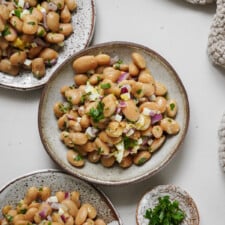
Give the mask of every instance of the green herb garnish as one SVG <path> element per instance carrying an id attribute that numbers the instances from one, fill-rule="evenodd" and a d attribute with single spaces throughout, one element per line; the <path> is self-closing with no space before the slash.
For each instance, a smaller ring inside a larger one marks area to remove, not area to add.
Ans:
<path id="1" fill-rule="evenodd" d="M 124 143 L 124 147 L 126 150 L 131 149 L 137 145 L 137 140 L 132 139 L 128 137 L 124 137 L 123 141 Z"/>
<path id="2" fill-rule="evenodd" d="M 27 210 L 26 208 L 22 208 L 21 210 L 20 208 L 20 213 L 23 214 L 24 214 L 28 211 Z"/>
<path id="3" fill-rule="evenodd" d="M 135 92 L 139 95 L 142 93 L 142 89 L 139 89 Z"/>
<path id="4" fill-rule="evenodd" d="M 98 122 L 103 119 L 104 119 L 104 115 L 103 112 L 104 108 L 104 104 L 101 102 L 99 102 L 96 108 L 92 107 L 89 112 L 88 115 L 92 118 L 94 122 Z"/>
<path id="5" fill-rule="evenodd" d="M 173 111 L 175 107 L 175 105 L 176 104 L 172 103 L 169 105 L 171 110 Z"/>
<path id="6" fill-rule="evenodd" d="M 104 83 L 99 86 L 103 89 L 107 89 L 111 87 L 111 84 L 109 83 Z"/>
<path id="7" fill-rule="evenodd" d="M 116 69 L 120 69 L 120 65 L 124 62 L 120 59 L 114 64 L 114 68 Z"/>
<path id="8" fill-rule="evenodd" d="M 138 161 L 138 165 L 140 165 L 144 164 L 147 160 L 148 159 L 144 157 L 142 158 Z"/>
<path id="9" fill-rule="evenodd" d="M 176 201 L 171 202 L 169 196 L 165 196 L 163 197 L 159 197 L 158 199 L 158 203 L 152 210 L 151 208 L 146 210 L 146 212 L 144 216 L 145 218 L 150 220 L 148 225 L 177 225 L 181 224 L 181 223 L 185 217 L 185 213 L 179 208 L 179 202 L 175 200 Z"/>
<path id="10" fill-rule="evenodd" d="M 15 16 L 18 16 L 16 17 L 21 18 L 21 14 L 22 10 L 20 9 L 15 9 L 14 12 Z"/>
<path id="11" fill-rule="evenodd" d="M 2 32 L 2 36 L 4 37 L 10 34 L 11 34 L 10 30 L 8 25 L 7 24 Z"/>
<path id="12" fill-rule="evenodd" d="M 84 158 L 80 155 L 76 155 L 78 156 L 74 157 L 74 160 L 76 161 L 80 161 Z"/>
<path id="13" fill-rule="evenodd" d="M 36 23 L 33 21 L 29 21 L 28 24 L 34 26 Z"/>
<path id="14" fill-rule="evenodd" d="M 7 214 L 5 217 L 8 222 L 11 223 L 13 220 L 13 216 Z"/>

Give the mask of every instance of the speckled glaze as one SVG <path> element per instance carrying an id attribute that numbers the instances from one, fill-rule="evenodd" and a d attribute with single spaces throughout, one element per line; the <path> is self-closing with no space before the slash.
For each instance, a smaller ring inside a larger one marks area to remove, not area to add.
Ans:
<path id="1" fill-rule="evenodd" d="M 169 63 L 162 57 L 154 51 L 144 46 L 138 44 L 126 42 L 109 42 L 90 47 L 76 54 L 67 61 L 57 70 L 43 90 L 39 106 L 38 119 L 39 131 L 42 142 L 48 154 L 61 168 L 75 176 L 91 182 L 107 185 L 118 185 L 136 182 L 148 178 L 159 171 L 171 160 L 183 141 L 188 127 L 189 119 L 189 105 L 187 95 L 184 87 L 180 79 L 175 71 Z M 57 122 L 53 112 L 53 105 L 58 101 L 63 100 L 59 89 L 64 85 L 72 85 L 74 73 L 72 67 L 72 61 L 77 58 L 83 55 L 92 54 L 96 55 L 100 52 L 108 54 L 112 57 L 117 56 L 125 62 L 130 62 L 131 58 L 131 53 L 135 51 L 141 53 L 146 60 L 147 66 L 151 71 L 156 80 L 160 81 L 165 84 L 168 88 L 169 95 L 176 99 L 179 107 L 179 111 L 176 119 L 180 125 L 180 130 L 179 134 L 169 138 L 160 150 L 156 152 L 148 162 L 141 166 L 137 166 L 133 165 L 129 168 L 123 169 L 118 166 L 115 166 L 111 168 L 105 168 L 100 164 L 94 164 L 87 161 L 83 168 L 76 168 L 72 166 L 67 162 L 66 155 L 67 148 L 65 146 L 60 140 L 60 132 L 57 126 Z"/>
<path id="2" fill-rule="evenodd" d="M 24 196 L 28 188 L 32 186 L 40 187 L 43 186 L 47 186 L 51 188 L 53 194 L 57 191 L 62 190 L 68 192 L 75 191 L 79 191 L 80 195 L 81 202 L 87 202 L 92 204 L 97 210 L 99 218 L 102 218 L 109 225 L 122 225 L 121 220 L 116 210 L 108 198 L 103 192 L 92 185 L 85 182 L 61 171 L 57 170 L 42 170 L 40 171 L 36 171 L 29 174 L 24 175 L 16 179 L 8 184 L 0 190 L 0 210 L 4 206 L 9 204 L 15 206 Z M 1 210 L 0 212 L 0 217 L 2 217 Z"/>
<path id="3" fill-rule="evenodd" d="M 83 49 L 89 45 L 92 39 L 94 32 L 96 15 L 95 2 L 94 0 L 77 0 L 78 9 L 72 15 L 72 23 L 74 28 L 74 32 L 67 38 L 65 42 L 65 46 L 60 50 L 57 64 L 54 66 L 46 69 L 46 75 L 42 79 L 38 79 L 34 77 L 32 73 L 28 71 L 21 71 L 20 75 L 14 77 L 1 72 L 0 73 L 0 87 L 2 87 L 10 89 L 14 89 L 24 91 L 32 90 L 40 88 L 46 83 L 54 72 L 60 65 L 63 61 L 71 57 L 75 53 Z"/>
<path id="4" fill-rule="evenodd" d="M 181 224 L 182 225 L 199 225 L 199 215 L 197 207 L 194 201 L 188 193 L 179 187 L 174 185 L 159 185 L 143 195 L 141 199 L 138 204 L 136 212 L 136 221 L 138 225 L 148 225 L 149 221 L 149 220 L 144 218 L 144 216 L 143 216 L 148 208 L 154 208 L 158 203 L 158 197 L 162 197 L 166 195 L 170 196 L 170 200 L 172 201 L 176 200 L 179 201 L 179 205 L 180 209 L 184 211 L 186 215 L 185 219 L 184 220 Z"/>

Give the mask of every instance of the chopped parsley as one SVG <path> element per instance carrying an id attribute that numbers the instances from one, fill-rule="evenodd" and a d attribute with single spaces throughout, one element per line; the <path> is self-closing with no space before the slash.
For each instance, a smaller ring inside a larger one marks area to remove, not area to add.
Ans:
<path id="1" fill-rule="evenodd" d="M 13 220 L 13 216 L 7 214 L 5 217 L 7 221 L 11 223 Z"/>
<path id="2" fill-rule="evenodd" d="M 40 30 L 37 34 L 38 36 L 43 37 L 45 33 L 44 29 Z"/>
<path id="3" fill-rule="evenodd" d="M 74 161 L 80 161 L 84 158 L 82 156 L 78 154 L 78 155 L 74 157 Z"/>
<path id="4" fill-rule="evenodd" d="M 103 89 L 107 89 L 111 87 L 111 84 L 109 83 L 104 83 L 99 86 Z"/>
<path id="5" fill-rule="evenodd" d="M 120 59 L 114 64 L 114 68 L 116 69 L 120 69 L 120 65 L 124 62 Z"/>
<path id="6" fill-rule="evenodd" d="M 89 92 L 87 93 L 82 95 L 81 98 L 80 102 L 83 104 L 88 98 L 91 94 L 91 92 Z"/>
<path id="7" fill-rule="evenodd" d="M 103 154 L 103 151 L 101 147 L 100 146 L 97 150 L 97 154 L 100 155 L 101 155 L 102 152 Z"/>
<path id="8" fill-rule="evenodd" d="M 175 105 L 176 104 L 172 103 L 169 105 L 171 110 L 173 111 L 175 107 Z"/>
<path id="9" fill-rule="evenodd" d="M 142 93 L 142 89 L 139 89 L 135 92 L 139 95 Z"/>
<path id="10" fill-rule="evenodd" d="M 18 8 L 19 9 L 15 9 L 14 12 L 15 16 L 18 16 L 16 17 L 21 18 L 21 15 L 22 9 Z"/>
<path id="11" fill-rule="evenodd" d="M 22 208 L 21 210 L 20 208 L 20 213 L 23 214 L 24 214 L 28 211 L 27 210 L 26 208 Z"/>
<path id="12" fill-rule="evenodd" d="M 147 160 L 148 159 L 144 157 L 142 158 L 138 161 L 138 165 L 140 165 L 144 164 Z"/>
<path id="13" fill-rule="evenodd" d="M 10 34 L 11 34 L 10 30 L 8 25 L 7 24 L 2 32 L 2 36 L 4 37 Z"/>
<path id="14" fill-rule="evenodd" d="M 70 104 L 64 103 L 60 104 L 59 105 L 59 110 L 63 113 L 67 113 L 71 108 Z"/>
<path id="15" fill-rule="evenodd" d="M 124 143 L 124 147 L 126 150 L 131 149 L 137 145 L 137 140 L 132 139 L 128 137 L 124 137 L 123 141 Z"/>
<path id="16" fill-rule="evenodd" d="M 36 23 L 33 21 L 29 21 L 27 24 L 34 26 Z"/>
<path id="17" fill-rule="evenodd" d="M 101 102 L 99 102 L 96 108 L 92 107 L 89 112 L 88 115 L 92 118 L 94 122 L 98 122 L 103 119 L 104 119 L 104 115 L 103 112 L 104 108 L 104 104 Z"/>
<path id="18" fill-rule="evenodd" d="M 171 202 L 170 199 L 170 197 L 166 195 L 167 196 L 159 197 L 158 200 L 158 204 L 152 209 L 150 208 L 146 210 L 144 217 L 147 219 L 149 219 L 149 223 L 148 225 L 180 225 L 185 217 L 185 213 L 179 208 L 179 202 L 175 200 L 176 201 Z"/>

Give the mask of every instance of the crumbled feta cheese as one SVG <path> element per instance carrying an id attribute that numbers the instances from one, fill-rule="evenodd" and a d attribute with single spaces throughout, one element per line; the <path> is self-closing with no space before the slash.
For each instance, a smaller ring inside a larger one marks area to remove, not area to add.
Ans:
<path id="1" fill-rule="evenodd" d="M 135 124 L 135 128 L 137 129 L 141 129 L 145 124 L 144 114 L 143 116 L 141 113 L 138 120 Z"/>
<path id="2" fill-rule="evenodd" d="M 123 158 L 124 150 L 125 150 L 123 141 L 121 142 L 119 142 L 119 143 L 115 145 L 117 149 L 118 150 L 114 152 L 116 153 L 114 154 L 116 158 L 116 160 L 119 164 L 121 162 Z"/>
<path id="3" fill-rule="evenodd" d="M 142 112 L 143 115 L 149 116 L 151 114 L 151 110 L 145 107 Z"/>
<path id="4" fill-rule="evenodd" d="M 60 207 L 58 211 L 59 216 L 60 215 L 63 215 L 64 214 L 64 210 Z"/>
<path id="5" fill-rule="evenodd" d="M 118 114 L 116 114 L 113 119 L 117 121 L 117 122 L 121 122 L 122 120 L 122 116 Z"/>
<path id="6" fill-rule="evenodd" d="M 58 201 L 57 197 L 55 196 L 50 196 L 46 201 L 49 203 L 57 203 Z"/>
<path id="7" fill-rule="evenodd" d="M 85 132 L 85 134 L 89 137 L 87 138 L 91 139 L 96 137 L 96 133 L 99 131 L 95 128 L 93 127 L 88 127 Z"/>
<path id="8" fill-rule="evenodd" d="M 33 60 L 27 59 L 24 61 L 24 65 L 29 66 L 31 65 L 32 61 Z"/>
<path id="9" fill-rule="evenodd" d="M 18 2 L 18 6 L 22 8 L 23 8 L 25 3 L 24 0 L 19 0 Z"/>

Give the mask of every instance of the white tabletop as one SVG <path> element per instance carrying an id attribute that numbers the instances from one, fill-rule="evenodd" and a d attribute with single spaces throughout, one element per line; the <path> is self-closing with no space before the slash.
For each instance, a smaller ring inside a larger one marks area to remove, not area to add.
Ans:
<path id="1" fill-rule="evenodd" d="M 143 182 L 121 187 L 100 187 L 109 197 L 118 211 L 125 225 L 136 225 L 135 214 L 137 204 L 142 194 L 159 184 L 173 184 L 178 185 L 189 193 L 195 201 L 199 209 L 201 224 L 212 225 L 223 225 L 225 221 L 225 175 L 218 162 L 218 129 L 225 107 L 225 71 L 212 65 L 207 54 L 207 41 L 211 22 L 216 10 L 216 5 L 200 6 L 194 6 L 181 0 L 140 0 L 136 1 L 124 0 L 96 0 L 97 18 L 95 33 L 92 44 L 111 41 L 129 41 L 139 43 L 155 50 L 169 61 L 178 73 L 185 87 L 189 98 L 190 108 L 190 122 L 188 131 L 183 144 L 174 158 L 161 172 Z M 37 118 L 39 99 L 42 90 L 23 92 L 0 89 L 0 138 L 1 148 L 0 165 L 1 169 L 0 176 L 0 187 L 4 186 L 13 179 L 26 173 L 36 170 L 56 167 L 45 151 L 39 136 Z"/>

